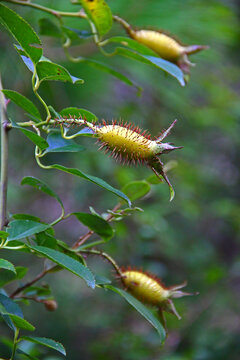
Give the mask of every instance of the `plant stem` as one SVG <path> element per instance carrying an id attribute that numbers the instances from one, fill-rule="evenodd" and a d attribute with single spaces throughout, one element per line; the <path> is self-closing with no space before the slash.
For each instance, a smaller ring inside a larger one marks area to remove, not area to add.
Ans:
<path id="1" fill-rule="evenodd" d="M 16 350 L 18 337 L 19 333 L 19 329 L 17 328 L 16 328 L 14 336 L 14 340 L 13 345 L 12 354 L 10 360 L 14 360 Z"/>
<path id="2" fill-rule="evenodd" d="M 16 289 L 10 296 L 10 298 L 15 298 L 17 294 L 21 293 L 22 291 L 31 286 L 36 282 L 42 278 L 51 270 L 52 270 L 53 267 L 55 267 L 55 264 L 52 268 L 48 269 L 45 270 L 38 274 L 35 278 L 28 282 L 24 285 Z"/>
<path id="3" fill-rule="evenodd" d="M 108 254 L 104 252 L 98 250 L 94 250 L 90 249 L 92 250 L 81 250 L 80 253 L 83 253 L 81 252 L 88 254 L 98 255 L 105 258 L 114 268 L 116 272 L 117 272 L 120 277 L 122 277 L 122 273 L 120 268 L 112 257 Z"/>
<path id="4" fill-rule="evenodd" d="M 31 7 L 48 13 L 57 17 L 73 17 L 86 18 L 86 16 L 84 13 L 80 12 L 65 12 L 52 9 L 38 4 L 32 3 L 28 1 L 12 0 L 3 0 L 6 2 L 18 5 L 21 5 Z"/>
<path id="5" fill-rule="evenodd" d="M 8 122 L 6 112 L 6 100 L 2 91 L 3 87 L 2 88 L 1 75 L 0 77 L 0 97 L 1 119 L 1 175 L 0 198 L 0 230 L 3 230 L 4 226 L 6 226 L 7 221 L 6 217 L 7 199 L 7 193 L 8 173 L 8 133 L 9 129 L 8 126 Z"/>

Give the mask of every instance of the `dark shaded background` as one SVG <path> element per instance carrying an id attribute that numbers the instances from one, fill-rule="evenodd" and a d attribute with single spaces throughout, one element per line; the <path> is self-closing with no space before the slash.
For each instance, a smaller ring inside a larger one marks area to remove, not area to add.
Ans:
<path id="1" fill-rule="evenodd" d="M 199 297 L 176 299 L 175 304 L 183 319 L 179 321 L 171 315 L 167 316 L 169 336 L 164 347 L 160 347 L 158 336 L 148 323 L 122 299 L 101 289 L 91 291 L 77 278 L 64 271 L 47 277 L 59 306 L 57 312 L 49 313 L 40 303 L 23 308 L 27 319 L 37 326 L 37 335 L 51 337 L 60 341 L 65 345 L 68 353 L 67 360 L 99 360 L 103 359 L 126 360 L 217 360 L 227 359 L 236 360 L 240 358 L 239 332 L 240 328 L 239 305 L 240 280 L 239 235 L 240 211 L 239 201 L 239 126 L 237 122 L 240 113 L 239 92 L 240 77 L 239 66 L 239 1 L 191 0 L 150 0 L 117 0 L 108 2 L 112 10 L 135 26 L 166 29 L 187 44 L 208 44 L 212 49 L 195 55 L 190 59 L 198 64 L 192 71 L 190 82 L 185 88 L 181 88 L 176 80 L 155 69 L 123 58 L 103 58 L 91 41 L 71 49 L 74 55 L 90 56 L 110 64 L 123 71 L 144 88 L 143 96 L 138 98 L 136 90 L 123 84 L 111 77 L 83 64 L 71 64 L 66 60 L 58 40 L 43 37 L 45 55 L 67 67 L 72 74 L 85 80 L 85 84 L 76 86 L 52 82 L 42 85 L 40 92 L 57 111 L 68 106 L 84 108 L 107 120 L 123 118 L 149 130 L 155 136 L 175 118 L 179 120 L 169 139 L 177 145 L 183 145 L 184 149 L 165 156 L 164 161 L 176 160 L 178 164 L 169 174 L 176 192 L 175 200 L 169 204 L 169 193 L 166 184 L 153 186 L 150 194 L 143 200 L 135 203 L 145 210 L 115 224 L 116 236 L 104 248 L 122 265 L 132 265 L 154 272 L 168 285 L 176 284 L 188 279 L 187 291 L 200 291 Z M 8 205 L 10 213 L 25 212 L 39 216 L 44 220 L 56 218 L 60 211 L 54 200 L 30 188 L 20 186 L 22 177 L 32 175 L 44 180 L 55 189 L 62 199 L 67 211 L 88 211 L 89 206 L 93 206 L 99 213 L 115 206 L 117 198 L 92 184 L 56 171 L 44 171 L 37 167 L 33 157 L 33 145 L 17 132 L 12 130 L 10 140 L 9 179 L 9 194 Z M 79 139 L 85 146 L 87 151 L 76 154 L 57 154 L 49 156 L 49 161 L 77 168 L 102 178 L 119 188 L 131 180 L 140 180 L 152 175 L 148 169 L 123 167 L 98 151 L 93 139 Z M 1 33 L 0 43 L 1 51 L 0 65 L 5 88 L 17 90 L 37 103 L 30 87 L 30 74 L 18 57 L 12 45 L 12 39 L 5 33 Z M 76 221 L 69 219 L 56 226 L 57 237 L 71 244 L 86 230 Z M 28 279 L 39 272 L 42 261 L 21 253 L 16 255 L 5 253 L 17 265 L 30 266 Z M 11 7 L 17 11 L 38 30 L 38 20 L 47 15 L 27 8 Z M 93 258 L 89 262 L 90 268 L 108 277 L 112 275 L 108 264 Z M 43 0 L 39 3 L 65 10 L 78 10 L 62 0 L 57 2 Z M 24 121 L 25 117 L 20 109 L 11 104 L 8 111 L 16 121 Z M 65 19 L 66 25 L 85 30 L 88 24 L 83 20 Z M 54 354 L 50 356 L 42 355 L 41 359 L 48 360 L 61 359 Z M 124 34 L 118 25 L 114 25 L 112 34 Z M 0 333 L 6 336 L 10 334 L 1 322 Z"/>

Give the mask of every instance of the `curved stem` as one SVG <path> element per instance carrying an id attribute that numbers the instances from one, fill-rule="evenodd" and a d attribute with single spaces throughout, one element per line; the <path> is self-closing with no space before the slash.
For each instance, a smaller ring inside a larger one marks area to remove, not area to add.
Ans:
<path id="1" fill-rule="evenodd" d="M 92 250 L 94 249 L 88 250 L 84 250 L 84 249 L 79 252 L 82 253 L 82 252 L 88 254 L 98 255 L 105 258 L 113 267 L 114 269 L 118 274 L 118 275 L 122 277 L 122 273 L 120 268 L 112 257 L 108 254 L 104 252 L 97 250 Z"/>
<path id="2" fill-rule="evenodd" d="M 55 10 L 38 4 L 32 3 L 28 1 L 12 0 L 3 0 L 3 1 L 14 4 L 19 5 L 31 7 L 36 9 L 42 11 L 46 12 L 57 17 L 71 17 L 86 18 L 86 15 L 82 12 L 81 11 L 77 12 L 67 12 Z"/>
<path id="3" fill-rule="evenodd" d="M 1 122 L 1 176 L 0 199 L 0 231 L 6 226 L 7 218 L 6 220 L 7 198 L 7 194 L 8 174 L 8 133 L 9 129 L 8 125 L 8 121 L 6 113 L 6 100 L 2 91 L 3 87 L 2 88 L 1 76 L 0 79 L 0 94 Z"/>

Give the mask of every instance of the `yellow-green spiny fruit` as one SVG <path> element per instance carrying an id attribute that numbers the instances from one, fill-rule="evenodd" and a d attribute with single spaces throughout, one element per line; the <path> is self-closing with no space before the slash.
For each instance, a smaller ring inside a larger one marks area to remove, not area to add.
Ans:
<path id="1" fill-rule="evenodd" d="M 131 38 L 153 50 L 158 56 L 179 66 L 184 72 L 188 73 L 191 65 L 195 65 L 189 61 L 188 56 L 189 55 L 193 54 L 205 49 L 207 49 L 210 47 L 203 45 L 195 45 L 185 46 L 181 44 L 178 40 L 162 31 L 150 30 L 146 29 L 134 30 L 126 21 L 122 19 L 115 15 L 114 19 L 122 25 Z"/>
<path id="2" fill-rule="evenodd" d="M 105 149 L 106 153 L 110 151 L 112 156 L 116 159 L 120 160 L 122 163 L 133 164 L 144 164 L 151 168 L 156 175 L 161 179 L 164 178 L 170 189 L 170 200 L 172 200 L 174 196 L 174 191 L 170 182 L 163 168 L 163 164 L 159 158 L 160 155 L 183 147 L 176 147 L 168 143 L 163 143 L 162 141 L 169 133 L 176 122 L 176 119 L 165 132 L 163 130 L 162 134 L 155 139 L 151 139 L 150 135 L 145 133 L 147 131 L 142 132 L 139 128 L 133 125 L 114 121 L 110 124 L 108 124 L 104 121 L 99 125 L 87 122 L 83 123 L 88 127 L 92 129 L 101 144 L 100 149 Z"/>
<path id="3" fill-rule="evenodd" d="M 180 315 L 177 312 L 171 298 L 177 298 L 185 296 L 194 295 L 194 294 L 184 292 L 180 290 L 182 288 L 186 286 L 186 281 L 182 284 L 169 287 L 165 287 L 161 281 L 155 276 L 147 272 L 144 272 L 140 270 L 129 268 L 121 268 L 121 279 L 123 284 L 130 293 L 139 300 L 144 303 L 153 306 L 158 307 L 161 318 L 165 326 L 165 320 L 163 315 L 163 311 L 171 313 L 175 315 L 179 319 L 181 319 Z"/>

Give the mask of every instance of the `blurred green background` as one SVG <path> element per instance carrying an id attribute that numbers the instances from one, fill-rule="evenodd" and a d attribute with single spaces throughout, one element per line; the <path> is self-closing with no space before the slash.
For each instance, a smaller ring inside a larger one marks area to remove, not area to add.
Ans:
<path id="1" fill-rule="evenodd" d="M 191 78 L 187 86 L 182 88 L 175 79 L 154 68 L 121 57 L 107 58 L 100 54 L 91 40 L 72 47 L 72 54 L 92 57 L 112 65 L 130 77 L 144 89 L 142 96 L 138 96 L 136 90 L 101 72 L 84 64 L 73 64 L 66 60 L 59 40 L 42 36 L 45 56 L 63 65 L 74 75 L 84 79 L 86 84 L 77 86 L 54 82 L 44 83 L 39 92 L 58 112 L 67 105 L 87 109 L 105 120 L 122 119 L 148 129 L 154 137 L 177 117 L 178 121 L 168 141 L 185 148 L 162 157 L 164 162 L 176 159 L 178 166 L 168 173 L 176 192 L 175 200 L 170 203 L 167 184 L 153 185 L 151 192 L 142 200 L 135 203 L 145 210 L 115 224 L 116 235 L 104 248 L 121 265 L 132 265 L 156 273 L 168 286 L 188 280 L 187 291 L 200 291 L 200 296 L 175 300 L 175 305 L 183 319 L 179 321 L 171 315 L 167 315 L 169 335 L 164 346 L 160 347 L 157 332 L 120 297 L 101 289 L 91 290 L 77 278 L 66 272 L 48 275 L 44 281 L 49 283 L 58 303 L 58 310 L 49 314 L 41 304 L 34 303 L 23 309 L 27 319 L 37 326 L 36 335 L 49 337 L 61 341 L 67 349 L 67 360 L 100 360 L 104 359 L 125 360 L 238 360 L 240 356 L 239 332 L 240 328 L 240 273 L 239 240 L 240 220 L 239 189 L 239 117 L 240 113 L 239 90 L 240 79 L 239 64 L 239 23 L 240 3 L 233 0 L 167 0 L 112 0 L 108 2 L 112 10 L 135 26 L 168 30 L 186 44 L 209 44 L 211 49 L 192 56 L 191 60 L 197 64 L 191 71 Z M 92 184 L 54 170 L 44 171 L 36 165 L 33 155 L 33 146 L 23 135 L 14 130 L 10 136 L 8 209 L 10 213 L 30 213 L 44 220 L 57 218 L 60 210 L 54 200 L 28 187 L 20 186 L 22 177 L 32 175 L 46 181 L 61 196 L 67 211 L 87 211 L 91 205 L 100 213 L 116 205 L 117 198 Z M 129 181 L 147 178 L 152 172 L 146 168 L 127 168 L 116 163 L 97 149 L 94 139 L 82 138 L 77 142 L 84 144 L 86 152 L 49 155 L 49 162 L 78 168 L 87 173 L 101 177 L 119 189 Z M 31 99 L 44 112 L 32 93 L 30 73 L 19 59 L 9 35 L 3 31 L 0 40 L 0 64 L 4 87 L 18 91 Z M 71 244 L 86 231 L 76 220 L 70 218 L 56 226 L 57 237 Z M 16 264 L 30 267 L 28 280 L 41 270 L 42 261 L 22 253 L 13 255 L 7 252 L 3 254 Z M 11 6 L 39 31 L 38 19 L 49 17 L 44 13 L 27 8 Z M 114 278 L 109 264 L 93 257 L 89 259 L 89 266 L 96 272 Z M 61 0 L 55 1 L 38 1 L 43 5 L 69 11 L 77 11 L 78 7 Z M 14 121 L 25 121 L 24 112 L 10 103 L 9 112 Z M 67 26 L 88 30 L 88 24 L 83 20 L 64 19 Z M 111 31 L 112 35 L 125 34 L 116 23 Z M 6 336 L 10 334 L 4 324 L 0 322 L 0 334 Z M 55 360 L 59 357 L 42 354 L 42 360 Z M 5 346 L 0 343 L 0 348 L 4 356 Z"/>

